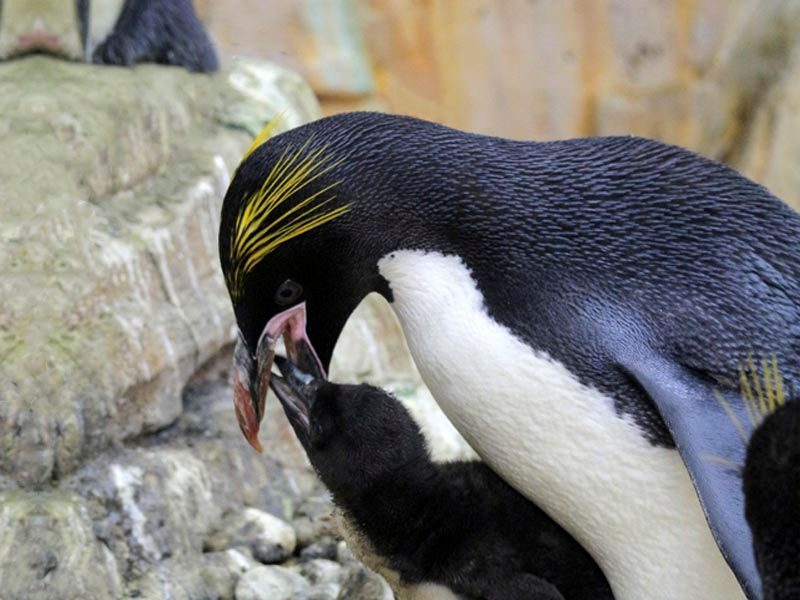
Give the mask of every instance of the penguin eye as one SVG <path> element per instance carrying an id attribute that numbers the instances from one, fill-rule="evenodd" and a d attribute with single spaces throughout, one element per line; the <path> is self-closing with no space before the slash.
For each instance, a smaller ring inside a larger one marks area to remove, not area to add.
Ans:
<path id="1" fill-rule="evenodd" d="M 303 292 L 303 289 L 301 285 L 288 278 L 278 289 L 275 295 L 275 301 L 278 305 L 285 306 L 293 303 L 300 298 Z"/>

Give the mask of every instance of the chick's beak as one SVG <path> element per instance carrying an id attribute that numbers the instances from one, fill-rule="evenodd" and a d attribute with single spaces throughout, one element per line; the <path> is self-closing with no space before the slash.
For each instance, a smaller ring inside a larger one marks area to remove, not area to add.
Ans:
<path id="1" fill-rule="evenodd" d="M 311 373 L 304 372 L 289 360 L 280 356 L 275 356 L 275 362 L 282 375 L 273 374 L 271 380 L 271 388 L 281 403 L 290 422 L 301 439 L 308 434 L 310 423 L 310 411 L 317 391 L 324 378 L 316 367 Z"/>
<path id="2" fill-rule="evenodd" d="M 306 303 L 301 303 L 274 316 L 266 325 L 259 339 L 254 357 L 249 351 L 241 334 L 235 346 L 233 372 L 234 406 L 240 428 L 245 438 L 257 452 L 262 452 L 263 448 L 258 438 L 259 427 L 264 416 L 265 399 L 270 386 L 271 370 L 278 340 L 283 337 L 289 359 L 303 371 L 317 373 L 324 378 L 326 373 L 306 333 Z"/>

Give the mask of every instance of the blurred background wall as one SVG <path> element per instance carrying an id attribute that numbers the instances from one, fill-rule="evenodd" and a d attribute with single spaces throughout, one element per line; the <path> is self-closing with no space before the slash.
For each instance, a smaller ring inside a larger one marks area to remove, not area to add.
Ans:
<path id="1" fill-rule="evenodd" d="M 264 57 L 297 70 L 309 80 L 328 113 L 356 109 L 375 109 L 419 116 L 468 130 L 515 138 L 548 139 L 601 134 L 638 134 L 677 143 L 730 163 L 771 188 L 773 192 L 800 208 L 800 0 L 196 0 L 224 54 Z"/>

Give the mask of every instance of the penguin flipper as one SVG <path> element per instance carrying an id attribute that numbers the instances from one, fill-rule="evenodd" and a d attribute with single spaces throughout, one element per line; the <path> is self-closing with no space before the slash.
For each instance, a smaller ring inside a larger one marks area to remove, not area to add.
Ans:
<path id="1" fill-rule="evenodd" d="M 746 441 L 735 424 L 734 413 L 741 423 L 747 422 L 743 399 L 737 394 L 729 392 L 723 396 L 707 376 L 653 354 L 640 354 L 622 365 L 654 402 L 672 435 L 682 459 L 688 470 L 713 535 L 724 557 L 734 572 L 749 600 L 761 599 L 759 574 L 756 567 L 750 530 L 745 518 L 744 500 L 740 470 L 744 462 Z"/>

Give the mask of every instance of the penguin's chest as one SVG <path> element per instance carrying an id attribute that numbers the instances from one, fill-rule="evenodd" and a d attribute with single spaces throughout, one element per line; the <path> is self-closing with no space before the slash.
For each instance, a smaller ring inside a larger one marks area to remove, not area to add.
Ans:
<path id="1" fill-rule="evenodd" d="M 501 476 L 545 510 L 585 546 L 603 568 L 618 600 L 646 600 L 684 598 L 744 598 L 714 542 L 688 475 L 676 451 L 652 446 L 635 424 L 615 413 L 612 399 L 584 385 L 561 364 L 528 346 L 487 314 L 482 297 L 468 269 L 458 257 L 417 251 L 397 251 L 382 258 L 378 267 L 392 288 L 395 309 L 420 372 L 443 411 L 477 452 Z"/>

